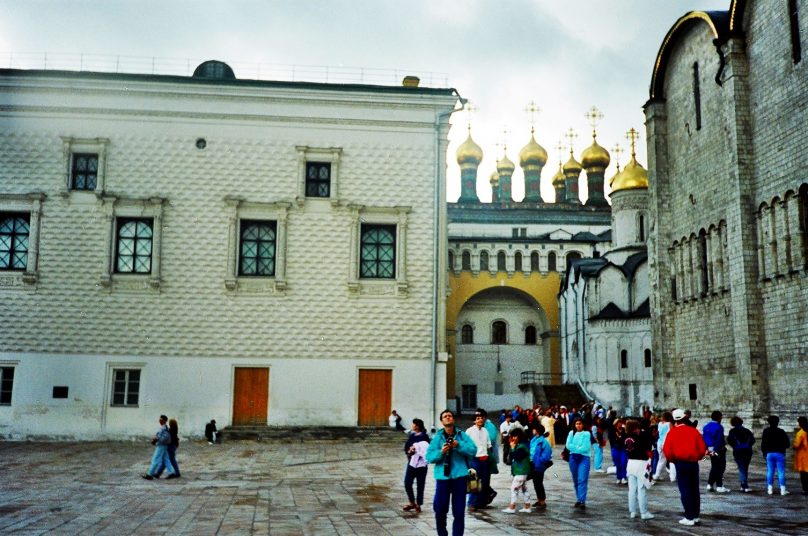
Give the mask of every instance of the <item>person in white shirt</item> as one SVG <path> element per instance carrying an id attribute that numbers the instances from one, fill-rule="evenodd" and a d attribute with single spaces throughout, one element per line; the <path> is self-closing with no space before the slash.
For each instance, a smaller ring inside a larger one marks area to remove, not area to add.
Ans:
<path id="1" fill-rule="evenodd" d="M 512 416 L 506 412 L 505 419 L 501 424 L 499 428 L 502 441 L 503 454 L 502 458 L 504 463 L 510 466 L 510 446 L 508 437 L 509 433 L 512 423 Z"/>
<path id="2" fill-rule="evenodd" d="M 475 412 L 475 424 L 466 430 L 466 434 L 471 438 L 477 448 L 477 452 L 471 462 L 472 467 L 476 472 L 482 483 L 481 489 L 478 493 L 469 493 L 468 503 L 469 511 L 473 512 L 483 507 L 487 506 L 487 499 L 490 493 L 490 470 L 488 458 L 488 454 L 491 447 L 490 437 L 487 430 L 484 427 L 485 419 L 485 415 L 479 412 Z"/>

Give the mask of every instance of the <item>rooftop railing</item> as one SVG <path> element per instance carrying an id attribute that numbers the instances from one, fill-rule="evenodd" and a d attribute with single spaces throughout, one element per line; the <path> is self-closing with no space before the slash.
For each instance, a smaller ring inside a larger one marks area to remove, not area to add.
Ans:
<path id="1" fill-rule="evenodd" d="M 137 74 L 191 76 L 196 67 L 208 59 L 172 58 L 120 55 L 72 53 L 48 53 L 0 52 L 0 67 L 15 69 L 35 69 Z M 372 68 L 347 66 L 306 65 L 254 62 L 233 62 L 222 60 L 226 62 L 234 71 L 238 79 L 331 83 L 344 84 L 401 85 L 404 76 L 418 76 L 422 86 L 448 88 L 448 74 L 413 70 Z"/>

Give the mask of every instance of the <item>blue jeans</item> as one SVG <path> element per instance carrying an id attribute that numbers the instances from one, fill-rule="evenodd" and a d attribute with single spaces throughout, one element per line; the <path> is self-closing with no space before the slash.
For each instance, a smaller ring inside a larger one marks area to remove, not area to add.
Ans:
<path id="1" fill-rule="evenodd" d="M 577 502 L 581 503 L 585 503 L 588 489 L 588 479 L 590 467 L 590 460 L 589 456 L 575 453 L 570 453 L 569 466 L 571 473 L 574 488 L 576 495 Z"/>
<path id="2" fill-rule="evenodd" d="M 771 452 L 766 455 L 767 469 L 767 485 L 772 487 L 775 470 L 776 470 L 778 477 L 780 487 L 785 487 L 786 483 L 785 470 L 785 455 L 782 453 Z"/>
<path id="3" fill-rule="evenodd" d="M 752 456 L 752 449 L 744 449 L 742 450 L 735 450 L 733 454 L 738 468 L 740 484 L 741 488 L 744 489 L 748 488 L 748 471 Z"/>
<path id="4" fill-rule="evenodd" d="M 176 451 L 177 447 L 174 445 L 167 445 L 167 453 L 170 463 L 170 467 L 173 468 L 173 473 L 180 477 L 180 471 L 176 459 Z M 157 471 L 153 476 L 158 477 L 161 475 L 166 466 L 161 464 Z"/>
<path id="5" fill-rule="evenodd" d="M 685 518 L 692 520 L 700 516 L 699 468 L 698 462 L 675 462 L 677 478 L 677 483 L 680 494 L 681 501 L 684 509 Z"/>
<path id="6" fill-rule="evenodd" d="M 603 453 L 602 448 L 599 443 L 595 443 L 592 445 L 594 454 L 593 459 L 594 470 L 602 470 Z"/>
<path id="7" fill-rule="evenodd" d="M 148 472 L 149 475 L 153 476 L 157 475 L 161 467 L 165 467 L 169 474 L 173 474 L 174 470 L 169 459 L 167 445 L 156 445 Z"/>
<path id="8" fill-rule="evenodd" d="M 476 470 L 478 476 L 481 480 L 481 491 L 477 493 L 470 493 L 468 496 L 468 507 L 484 508 L 487 505 L 490 492 L 490 481 L 491 477 L 490 472 L 489 460 L 483 460 L 479 458 L 473 458 L 470 463 L 471 467 Z"/>
<path id="9" fill-rule="evenodd" d="M 449 479 L 444 480 L 436 479 L 436 483 L 435 494 L 433 502 L 433 508 L 435 512 L 436 526 L 438 536 L 448 536 L 447 525 L 447 516 L 450 503 L 452 508 L 453 522 L 452 536 L 462 536 L 464 532 L 464 519 L 467 478 L 463 478 Z"/>
<path id="10" fill-rule="evenodd" d="M 616 468 L 616 478 L 618 481 L 623 479 L 627 479 L 627 474 L 626 470 L 628 459 L 627 452 L 623 449 L 619 449 L 612 447 L 611 450 L 611 454 L 613 462 Z"/>

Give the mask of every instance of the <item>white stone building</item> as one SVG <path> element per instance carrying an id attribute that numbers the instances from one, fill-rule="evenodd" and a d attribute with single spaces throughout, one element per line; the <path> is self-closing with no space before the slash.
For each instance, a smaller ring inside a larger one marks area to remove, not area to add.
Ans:
<path id="1" fill-rule="evenodd" d="M 643 406 L 654 406 L 654 398 L 649 301 L 649 284 L 646 242 L 649 226 L 647 202 L 648 175 L 632 155 L 631 161 L 612 180 L 612 206 L 611 247 L 599 256 L 575 260 L 567 268 L 559 296 L 562 345 L 562 368 L 566 382 L 580 382 L 588 394 L 602 404 L 615 407 L 623 415 L 639 415 Z"/>
<path id="2" fill-rule="evenodd" d="M 384 424 L 392 407 L 407 419 L 420 416 L 429 422 L 445 399 L 445 316 L 446 258 L 445 159 L 449 117 L 459 97 L 452 89 L 275 82 L 236 79 L 227 64 L 206 61 L 192 77 L 14 70 L 0 71 L 0 381 L 0 436 L 9 437 L 59 436 L 84 438 L 121 437 L 150 433 L 160 412 L 177 417 L 184 433 L 199 434 L 212 417 L 220 424 L 345 425 Z"/>
<path id="3" fill-rule="evenodd" d="M 651 81 L 650 99 L 645 107 L 648 135 L 651 229 L 649 248 L 655 384 L 661 406 L 688 406 L 703 416 L 715 409 L 754 418 L 756 424 L 769 413 L 779 413 L 785 423 L 808 410 L 808 266 L 808 154 L 805 149 L 808 139 L 808 1 L 756 2 L 733 0 L 725 12 L 690 12 L 676 21 L 661 45 Z"/>

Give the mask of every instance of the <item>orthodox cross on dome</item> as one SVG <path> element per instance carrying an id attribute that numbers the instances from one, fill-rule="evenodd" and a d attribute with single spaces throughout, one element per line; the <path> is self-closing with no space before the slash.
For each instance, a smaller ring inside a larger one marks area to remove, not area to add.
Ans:
<path id="1" fill-rule="evenodd" d="M 465 109 L 467 117 L 467 129 L 470 136 L 471 122 L 473 114 L 477 112 L 479 109 L 475 104 L 470 101 L 466 102 Z"/>
<path id="2" fill-rule="evenodd" d="M 503 125 L 501 133 L 500 138 L 496 143 L 496 147 L 501 148 L 504 156 L 506 156 L 507 148 L 507 138 L 510 133 L 507 126 Z"/>
<path id="3" fill-rule="evenodd" d="M 572 128 L 569 128 L 565 135 L 564 135 L 567 139 L 569 143 L 569 148 L 570 154 L 572 157 L 574 149 L 574 147 L 573 149 L 575 139 L 577 139 L 578 135 Z"/>
<path id="4" fill-rule="evenodd" d="M 542 111 L 535 102 L 536 101 L 531 100 L 527 105 L 523 111 L 527 113 L 531 127 L 531 134 L 535 133 L 534 132 L 535 122 L 536 116 Z"/>
<path id="5" fill-rule="evenodd" d="M 639 137 L 639 132 L 632 127 L 627 131 L 626 135 L 626 139 L 630 142 L 631 148 L 631 152 L 632 158 L 636 156 L 635 146 L 636 142 Z"/>
<path id="6" fill-rule="evenodd" d="M 585 115 L 588 121 L 592 128 L 592 132 L 593 140 L 596 136 L 596 128 L 599 122 L 604 118 L 604 114 L 600 110 L 594 106 L 592 106 Z"/>
<path id="7" fill-rule="evenodd" d="M 611 150 L 612 154 L 616 155 L 615 156 L 615 162 L 618 173 L 620 170 L 619 156 L 622 154 L 624 150 L 623 149 L 620 145 L 616 143 Z"/>
<path id="8" fill-rule="evenodd" d="M 560 165 L 563 160 L 563 155 L 566 148 L 565 143 L 564 145 L 563 139 L 559 139 L 557 144 L 555 148 L 558 154 L 559 161 Z"/>

